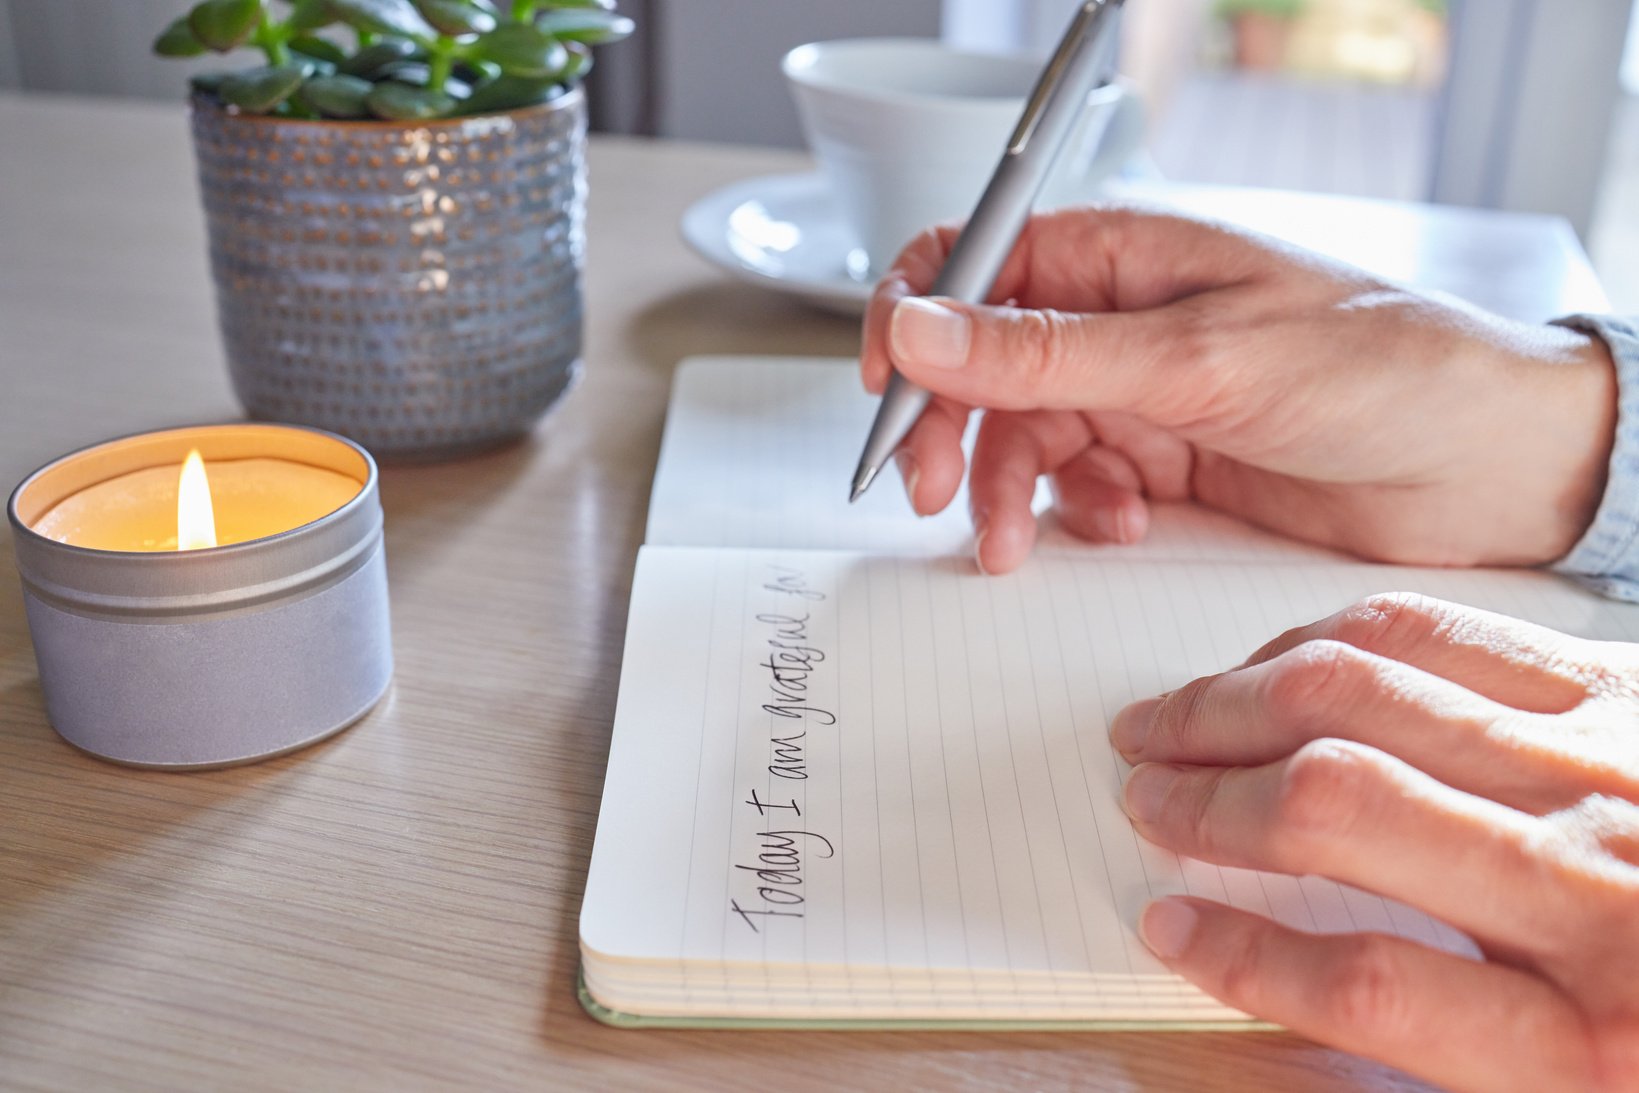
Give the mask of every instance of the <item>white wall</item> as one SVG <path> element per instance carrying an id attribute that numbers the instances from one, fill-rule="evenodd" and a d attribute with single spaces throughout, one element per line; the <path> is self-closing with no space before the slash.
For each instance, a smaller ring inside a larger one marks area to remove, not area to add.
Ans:
<path id="1" fill-rule="evenodd" d="M 1619 70 L 1633 0 L 1464 0 L 1453 7 L 1451 65 L 1444 97 L 1431 197 L 1443 203 L 1560 214 L 1585 236 L 1593 214 L 1620 83 Z"/>
<path id="2" fill-rule="evenodd" d="M 19 86 L 32 90 L 179 100 L 186 96 L 186 77 L 192 71 L 230 66 L 233 62 L 211 56 L 183 61 L 155 57 L 151 52 L 152 41 L 171 19 L 189 9 L 192 0 L 0 0 L 0 23 L 9 14 Z"/>
<path id="3" fill-rule="evenodd" d="M 1635 0 L 1630 16 L 1628 35 L 1626 40 L 1622 68 L 1622 78 L 1624 90 L 1631 95 L 1639 95 L 1639 0 Z"/>

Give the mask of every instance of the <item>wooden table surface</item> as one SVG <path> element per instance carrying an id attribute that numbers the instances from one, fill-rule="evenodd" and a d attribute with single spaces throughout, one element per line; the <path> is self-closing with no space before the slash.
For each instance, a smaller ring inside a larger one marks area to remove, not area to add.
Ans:
<path id="1" fill-rule="evenodd" d="M 189 775 L 132 771 L 87 757 L 58 740 L 46 722 L 10 551 L 0 544 L 0 1086 L 10 1089 L 816 1088 L 1247 1089 L 1418 1087 L 1399 1074 L 1281 1034 L 1089 1034 L 621 1032 L 593 1023 L 575 1002 L 576 921 L 601 789 L 630 584 L 673 366 L 693 353 L 853 354 L 857 325 L 729 280 L 686 251 L 675 225 L 688 202 L 736 178 L 803 167 L 795 154 L 599 138 L 592 146 L 586 380 L 529 441 L 476 459 L 383 471 L 397 676 L 388 698 L 360 724 L 323 745 L 258 765 Z M 219 347 L 183 111 L 176 107 L 0 95 L 0 484 L 5 490 L 41 462 L 86 443 L 145 428 L 237 417 Z M 1500 304 L 1539 317 L 1603 301 L 1574 239 L 1554 221 L 1510 219 L 1474 233 L 1477 288 L 1507 281 Z M 1413 210 L 1407 237 L 1384 261 L 1440 266 Z M 1510 275 L 1484 242 L 1517 236 Z M 1219 196 L 1279 213 L 1279 199 Z"/>

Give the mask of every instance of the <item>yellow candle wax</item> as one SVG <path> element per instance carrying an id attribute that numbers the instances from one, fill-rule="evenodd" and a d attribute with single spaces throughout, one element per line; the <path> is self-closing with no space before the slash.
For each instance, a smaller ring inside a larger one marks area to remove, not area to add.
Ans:
<path id="1" fill-rule="evenodd" d="M 361 491 L 363 483 L 347 474 L 278 458 L 255 457 L 220 461 L 205 460 L 219 545 L 223 546 L 282 533 L 310 523 L 338 509 Z M 31 525 L 32 530 L 48 538 L 85 548 L 133 552 L 176 551 L 178 492 L 181 463 L 144 468 L 87 487 L 60 501 Z"/>

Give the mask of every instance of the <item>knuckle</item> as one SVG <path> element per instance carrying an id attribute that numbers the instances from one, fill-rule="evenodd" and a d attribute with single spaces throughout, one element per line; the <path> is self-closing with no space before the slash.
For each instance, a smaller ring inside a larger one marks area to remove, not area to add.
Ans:
<path id="1" fill-rule="evenodd" d="M 1584 852 L 1632 865 L 1639 864 L 1639 804 L 1607 793 L 1591 793 L 1572 805 L 1547 816 L 1543 838 L 1546 843 L 1581 847 Z M 1575 864 L 1586 865 L 1586 861 L 1578 860 Z"/>
<path id="2" fill-rule="evenodd" d="M 1228 769 L 1220 768 L 1208 775 L 1197 793 L 1178 794 L 1177 806 L 1181 810 L 1186 829 L 1190 833 L 1191 845 L 1199 856 L 1214 858 L 1219 857 L 1219 833 L 1222 829 L 1215 815 L 1217 796 Z"/>
<path id="3" fill-rule="evenodd" d="M 1065 313 L 1049 309 L 1031 309 L 1018 311 L 1010 332 L 1008 353 L 1017 369 L 1021 387 L 1031 405 L 1038 405 L 1058 388 L 1076 350 L 1073 319 Z"/>
<path id="4" fill-rule="evenodd" d="M 1288 759 L 1280 781 L 1275 809 L 1275 825 L 1282 841 L 1301 858 L 1309 856 L 1311 848 L 1333 842 L 1350 831 L 1363 815 L 1367 815 L 1378 784 L 1377 774 L 1364 749 L 1343 741 L 1325 739 L 1306 743 Z"/>
<path id="5" fill-rule="evenodd" d="M 1413 1032 L 1411 1017 L 1412 1009 L 1406 980 L 1393 941 L 1381 935 L 1359 934 L 1342 943 L 1344 947 L 1322 982 L 1322 998 L 1331 1027 L 1357 1030 L 1367 1042 L 1397 1042 Z"/>
<path id="6" fill-rule="evenodd" d="M 1556 659 L 1558 667 L 1582 684 L 1584 692 L 1625 705 L 1639 704 L 1639 647 L 1625 642 L 1590 642 L 1583 639 L 1574 639 L 1566 644 L 1566 650 Z"/>
<path id="7" fill-rule="evenodd" d="M 1197 375 L 1208 378 L 1220 375 L 1235 365 L 1233 359 L 1221 352 L 1222 344 L 1219 324 L 1215 322 L 1199 306 L 1184 306 L 1177 309 L 1176 320 L 1172 329 L 1172 341 L 1168 348 L 1178 362 L 1190 367 Z"/>
<path id="8" fill-rule="evenodd" d="M 1271 716 L 1279 721 L 1309 718 L 1339 705 L 1347 699 L 1351 685 L 1367 681 L 1361 678 L 1373 674 L 1360 651 L 1352 645 L 1332 639 L 1317 639 L 1304 642 L 1271 661 L 1271 668 L 1265 690 L 1265 699 Z"/>
<path id="9" fill-rule="evenodd" d="M 1206 715 L 1205 708 L 1208 701 L 1210 689 L 1217 675 L 1193 680 L 1167 695 L 1156 709 L 1150 731 L 1154 744 L 1172 750 L 1187 744 Z"/>
<path id="10" fill-rule="evenodd" d="M 1438 636 L 1446 629 L 1449 620 L 1438 602 L 1417 594 L 1392 592 L 1373 595 L 1347 608 L 1337 616 L 1333 630 L 1335 639 L 1360 648 L 1388 655 L 1420 645 Z"/>
<path id="11" fill-rule="evenodd" d="M 1248 1012 L 1257 1013 L 1262 1011 L 1262 985 L 1269 973 L 1269 963 L 1266 944 L 1270 935 L 1266 929 L 1257 929 L 1243 933 L 1225 955 L 1220 982 L 1223 998 L 1231 1005 Z"/>

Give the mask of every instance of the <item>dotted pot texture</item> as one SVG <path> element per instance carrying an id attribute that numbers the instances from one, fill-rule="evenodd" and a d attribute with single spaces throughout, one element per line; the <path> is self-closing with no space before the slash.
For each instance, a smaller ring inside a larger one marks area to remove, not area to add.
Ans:
<path id="1" fill-rule="evenodd" d="M 194 99 L 192 125 L 222 332 L 234 389 L 251 417 L 311 425 L 345 434 L 384 458 L 439 458 L 487 447 L 528 432 L 580 373 L 586 176 L 584 97 L 578 89 L 546 104 L 501 114 L 416 123 L 307 121 L 231 114 L 207 99 Z"/>

